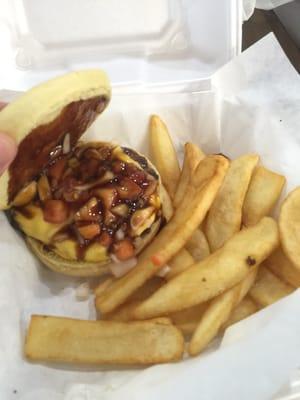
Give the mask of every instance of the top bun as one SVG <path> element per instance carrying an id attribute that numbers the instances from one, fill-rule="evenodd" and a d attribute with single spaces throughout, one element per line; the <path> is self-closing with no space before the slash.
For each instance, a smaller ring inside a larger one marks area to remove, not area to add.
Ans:
<path id="1" fill-rule="evenodd" d="M 15 140 L 18 146 L 17 156 L 9 168 L 0 178 L 0 209 L 7 209 L 17 193 L 41 171 L 49 161 L 50 156 L 55 147 L 62 144 L 66 134 L 70 135 L 70 147 L 74 146 L 80 137 L 95 119 L 106 107 L 109 102 L 111 94 L 110 84 L 107 76 L 102 70 L 84 70 L 66 74 L 35 87 L 4 108 L 0 113 L 0 131 L 8 134 Z"/>

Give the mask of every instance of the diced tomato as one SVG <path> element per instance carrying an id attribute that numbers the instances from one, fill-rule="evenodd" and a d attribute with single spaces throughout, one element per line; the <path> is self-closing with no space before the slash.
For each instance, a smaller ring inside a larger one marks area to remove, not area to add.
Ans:
<path id="1" fill-rule="evenodd" d="M 110 234 L 106 232 L 102 232 L 99 238 L 99 240 L 98 240 L 101 245 L 108 248 L 112 243 L 113 239 Z"/>
<path id="2" fill-rule="evenodd" d="M 66 221 L 69 215 L 69 211 L 68 207 L 65 202 L 64 202 L 60 200 L 55 200 L 49 199 L 51 200 L 46 200 L 43 211 L 44 219 L 46 221 L 52 223 L 58 224 L 62 223 Z"/>
<path id="3" fill-rule="evenodd" d="M 129 239 L 126 239 L 119 241 L 114 244 L 113 248 L 115 256 L 121 261 L 127 260 L 128 259 L 134 256 L 134 247 L 132 243 Z"/>
<path id="4" fill-rule="evenodd" d="M 132 200 L 138 198 L 141 193 L 142 193 L 142 189 L 135 182 L 128 178 L 123 178 L 117 188 L 118 193 L 121 199 L 125 199 Z"/>
<path id="5" fill-rule="evenodd" d="M 151 261 L 154 265 L 159 267 L 160 266 L 163 264 L 161 259 L 159 255 L 154 255 L 151 257 Z"/>
<path id="6" fill-rule="evenodd" d="M 131 180 L 140 185 L 146 181 L 146 173 L 143 171 L 139 169 L 133 164 L 127 164 L 126 167 L 126 171 L 127 175 Z"/>
<path id="7" fill-rule="evenodd" d="M 92 239 L 96 236 L 100 234 L 101 230 L 99 224 L 90 224 L 88 225 L 82 226 L 77 228 L 79 232 L 83 238 L 88 240 Z"/>

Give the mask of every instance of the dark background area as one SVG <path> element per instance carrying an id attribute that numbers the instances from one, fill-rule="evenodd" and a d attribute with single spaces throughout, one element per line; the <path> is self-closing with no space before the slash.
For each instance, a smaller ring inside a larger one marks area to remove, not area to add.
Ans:
<path id="1" fill-rule="evenodd" d="M 300 73 L 300 50 L 297 45 L 293 40 L 286 30 L 284 26 L 280 21 L 274 11 L 267 11 L 256 9 L 254 13 L 248 21 L 244 22 L 243 27 L 242 49 L 244 50 L 270 32 L 274 33 L 289 59 L 299 73 Z M 299 30 L 300 28 L 300 15 L 299 17 Z"/>

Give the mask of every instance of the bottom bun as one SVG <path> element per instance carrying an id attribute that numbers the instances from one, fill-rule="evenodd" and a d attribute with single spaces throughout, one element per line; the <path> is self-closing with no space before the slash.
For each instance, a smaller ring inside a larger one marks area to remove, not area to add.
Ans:
<path id="1" fill-rule="evenodd" d="M 63 258 L 49 248 L 41 242 L 26 235 L 25 239 L 29 248 L 39 260 L 53 271 L 61 273 L 65 275 L 81 277 L 89 277 L 100 276 L 111 272 L 110 266 L 111 262 L 104 261 L 102 262 L 93 262 L 69 260 Z M 140 242 L 137 246 L 136 251 L 138 253 L 146 246 L 150 243 L 160 228 L 161 220 L 159 219 L 152 225 L 148 234 L 140 238 Z"/>

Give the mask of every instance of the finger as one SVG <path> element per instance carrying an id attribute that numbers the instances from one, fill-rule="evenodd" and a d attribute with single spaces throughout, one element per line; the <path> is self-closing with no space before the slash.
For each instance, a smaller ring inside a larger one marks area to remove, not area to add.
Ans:
<path id="1" fill-rule="evenodd" d="M 0 101 L 0 110 L 2 110 L 7 104 L 7 103 Z"/>
<path id="2" fill-rule="evenodd" d="M 17 151 L 17 147 L 15 141 L 9 136 L 3 133 L 0 133 L 0 173 L 1 175 L 4 171 L 9 165 L 12 162 L 16 155 Z"/>

